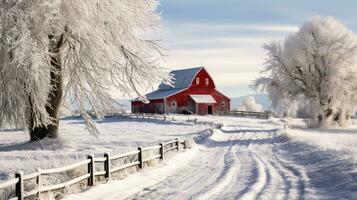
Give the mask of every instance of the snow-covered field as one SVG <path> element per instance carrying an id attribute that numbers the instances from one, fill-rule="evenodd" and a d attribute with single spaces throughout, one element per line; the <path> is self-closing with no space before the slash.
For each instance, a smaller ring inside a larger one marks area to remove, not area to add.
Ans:
<path id="1" fill-rule="evenodd" d="M 160 142 L 170 140 L 177 138 L 184 139 L 195 135 L 210 127 L 207 125 L 194 125 L 193 123 L 173 122 L 165 122 L 158 120 L 135 120 L 114 118 L 105 120 L 97 124 L 101 133 L 97 138 L 86 131 L 82 119 L 71 118 L 61 120 L 60 133 L 60 138 L 54 141 L 45 141 L 28 144 L 29 137 L 28 134 L 22 131 L 4 130 L 0 131 L 0 180 L 6 179 L 14 176 L 15 172 L 21 170 L 27 174 L 33 172 L 38 168 L 44 169 L 49 168 L 67 165 L 85 157 L 85 155 L 91 154 L 103 156 L 103 153 L 109 152 L 113 155 L 135 149 L 139 146 L 143 146 L 156 145 Z"/>
<path id="2" fill-rule="evenodd" d="M 114 181 L 91 188 L 82 193 L 70 195 L 64 199 L 71 200 L 106 199 L 289 199 L 357 199 L 357 126 L 353 125 L 347 129 L 309 129 L 305 128 L 302 120 L 290 119 L 289 123 L 295 127 L 294 129 L 283 129 L 285 120 L 273 118 L 268 120 L 230 117 L 202 116 L 190 116 L 190 120 L 197 117 L 198 121 L 207 121 L 224 124 L 221 129 L 216 129 L 210 137 L 203 139 L 196 139 L 197 144 L 193 150 L 178 154 L 158 167 L 150 168 L 143 171 L 129 176 L 122 180 Z M 83 124 L 77 120 L 63 120 L 62 127 L 64 144 L 56 143 L 51 148 L 60 148 L 59 153 L 47 149 L 43 154 L 38 150 L 30 150 L 31 154 L 35 159 L 37 154 L 42 155 L 37 158 L 51 160 L 66 155 L 78 155 L 101 151 L 123 151 L 142 144 L 148 144 L 176 137 L 188 137 L 197 136 L 199 132 L 207 128 L 207 125 L 196 125 L 180 122 L 140 121 L 122 120 L 118 121 L 110 120 L 99 125 L 105 134 L 97 140 L 88 136 L 83 137 Z M 11 152 L 1 152 L 8 155 L 7 159 L 1 159 L 1 164 L 11 163 Z M 15 164 L 21 154 L 20 149 L 14 152 Z M 182 120 L 187 120 L 188 116 L 175 115 L 175 119 Z M 13 146 L 20 139 L 8 140 L 7 144 Z M 5 136 L 11 132 L 3 132 Z M 124 128 L 118 132 L 118 127 Z M 3 168 L 10 168 L 10 164 Z M 30 164 L 33 162 L 24 160 Z"/>

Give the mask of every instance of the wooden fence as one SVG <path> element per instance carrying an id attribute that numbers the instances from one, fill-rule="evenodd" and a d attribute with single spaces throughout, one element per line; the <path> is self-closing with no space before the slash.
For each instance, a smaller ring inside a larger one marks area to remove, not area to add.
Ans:
<path id="1" fill-rule="evenodd" d="M 166 120 L 170 120 L 175 121 L 175 116 L 163 115 L 159 114 L 143 113 L 110 113 L 106 115 L 109 117 L 126 117 L 134 119 L 160 119 L 166 121 Z M 226 112 L 219 112 L 218 115 L 222 115 L 242 117 L 251 117 L 256 118 L 267 119 L 271 117 L 273 113 L 269 112 L 262 112 L 242 111 L 228 111 Z M 188 122 L 193 122 L 197 123 L 197 118 L 193 117 L 194 116 L 187 115 Z"/>
<path id="2" fill-rule="evenodd" d="M 107 117 L 124 117 L 132 119 L 153 119 L 167 121 L 177 121 L 177 119 L 172 115 L 153 114 L 149 113 L 110 113 L 105 116 Z M 197 118 L 189 115 L 187 115 L 187 119 L 188 120 L 184 119 L 185 122 L 192 122 L 196 124 L 199 123 Z M 200 123 L 208 123 L 206 122 L 200 121 L 202 122 Z"/>
<path id="3" fill-rule="evenodd" d="M 257 118 L 266 119 L 270 118 L 271 114 L 270 112 L 259 112 L 243 111 L 231 111 L 227 112 L 222 112 L 218 114 L 221 115 L 228 115 L 242 117 L 252 117 Z"/>
<path id="4" fill-rule="evenodd" d="M 107 112 L 106 117 L 125 117 L 133 119 L 152 119 L 163 120 L 165 121 L 170 120 L 175 121 L 175 117 L 174 116 L 170 116 L 158 114 L 144 113 L 108 113 Z"/>
<path id="5" fill-rule="evenodd" d="M 35 197 L 39 198 L 40 194 L 45 192 L 49 192 L 68 187 L 77 183 L 87 180 L 87 185 L 91 186 L 95 185 L 96 176 L 104 176 L 108 182 L 111 178 L 111 174 L 131 167 L 136 166 L 140 169 L 144 169 L 144 163 L 154 160 L 164 160 L 166 152 L 167 153 L 174 150 L 186 149 L 187 145 L 185 141 L 180 141 L 179 138 L 171 141 L 165 142 L 155 146 L 145 147 L 144 148 L 140 147 L 137 150 L 117 155 L 112 156 L 108 153 L 104 153 L 104 157 L 96 158 L 92 155 L 88 155 L 87 159 L 74 164 L 58 168 L 50 169 L 39 169 L 37 173 L 25 175 L 21 172 L 16 173 L 14 179 L 3 182 L 0 183 L 0 190 L 15 186 L 15 196 L 9 200 L 22 200 L 29 197 Z M 47 185 L 42 185 L 42 177 L 46 175 L 57 174 L 73 170 L 82 166 L 87 166 L 87 172 L 83 175 L 59 184 Z M 37 188 L 30 191 L 25 191 L 24 185 L 25 181 L 31 180 L 36 179 Z M 133 161 L 117 166 L 111 166 L 114 161 L 130 157 L 130 156 L 138 158 Z M 95 165 L 99 163 L 104 164 L 104 171 L 96 171 Z M 154 150 L 160 153 L 151 155 L 151 154 L 146 155 L 145 152 L 153 151 Z"/>

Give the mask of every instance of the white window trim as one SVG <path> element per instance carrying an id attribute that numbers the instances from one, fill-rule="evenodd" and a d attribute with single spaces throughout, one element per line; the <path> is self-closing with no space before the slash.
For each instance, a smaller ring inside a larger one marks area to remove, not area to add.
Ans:
<path id="1" fill-rule="evenodd" d="M 208 85 L 209 85 L 209 78 L 206 78 L 205 80 L 205 84 Z"/>
<path id="2" fill-rule="evenodd" d="M 196 77 L 196 84 L 197 86 L 200 82 L 200 78 L 198 77 Z"/>

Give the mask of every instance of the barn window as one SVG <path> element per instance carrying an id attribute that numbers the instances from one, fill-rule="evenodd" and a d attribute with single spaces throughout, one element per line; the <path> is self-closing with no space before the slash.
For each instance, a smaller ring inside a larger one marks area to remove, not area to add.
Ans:
<path id="1" fill-rule="evenodd" d="M 223 100 L 221 103 L 221 107 L 224 108 L 225 106 L 225 102 Z"/>
<path id="2" fill-rule="evenodd" d="M 209 78 L 206 78 L 205 80 L 205 84 L 208 85 L 209 83 Z"/>
<path id="3" fill-rule="evenodd" d="M 197 77 L 196 80 L 196 84 L 198 85 L 200 81 L 199 77 Z"/>
<path id="4" fill-rule="evenodd" d="M 172 102 L 172 106 L 175 107 L 176 106 L 176 102 Z"/>

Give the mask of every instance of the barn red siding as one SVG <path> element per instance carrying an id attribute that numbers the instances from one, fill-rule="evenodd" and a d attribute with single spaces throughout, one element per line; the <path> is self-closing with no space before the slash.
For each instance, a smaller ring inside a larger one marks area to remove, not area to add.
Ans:
<path id="1" fill-rule="evenodd" d="M 230 99 L 220 93 L 213 88 L 204 88 L 190 87 L 189 89 L 167 98 L 166 103 L 167 106 L 169 107 L 173 102 L 177 102 L 177 112 L 181 112 L 184 110 L 188 110 L 192 111 L 193 110 L 189 109 L 190 97 L 189 95 L 193 94 L 204 95 L 210 95 L 214 98 L 217 103 L 212 105 L 213 113 L 216 113 L 220 111 L 229 111 L 230 109 Z M 202 111 L 202 106 L 199 106 L 199 109 L 201 111 L 196 113 L 198 114 L 207 114 L 207 108 Z"/>
<path id="2" fill-rule="evenodd" d="M 185 110 L 187 111 L 191 111 L 198 114 L 208 114 L 209 106 L 211 106 L 212 114 L 222 111 L 230 111 L 230 99 L 215 89 L 215 84 L 214 82 L 206 70 L 203 68 L 199 72 L 193 79 L 190 87 L 183 91 L 171 96 L 166 98 L 166 100 L 162 99 L 158 100 L 151 100 L 148 105 L 144 105 L 144 103 L 136 101 L 132 101 L 132 111 L 137 112 L 160 113 L 157 108 L 155 109 L 158 105 L 163 106 L 165 103 L 165 109 L 166 113 L 181 113 Z M 194 95 L 210 95 L 214 98 L 217 103 L 213 104 L 195 104 L 189 95 Z M 196 78 L 199 78 L 199 83 L 196 82 Z M 208 80 L 208 84 L 206 84 L 206 77 Z M 164 110 L 161 111 L 164 112 Z"/>
<path id="3" fill-rule="evenodd" d="M 131 105 L 132 109 L 132 113 L 158 113 L 163 114 L 164 112 L 164 100 L 160 99 L 158 100 L 151 100 L 149 104 L 146 104 L 141 101 L 132 101 Z"/>

